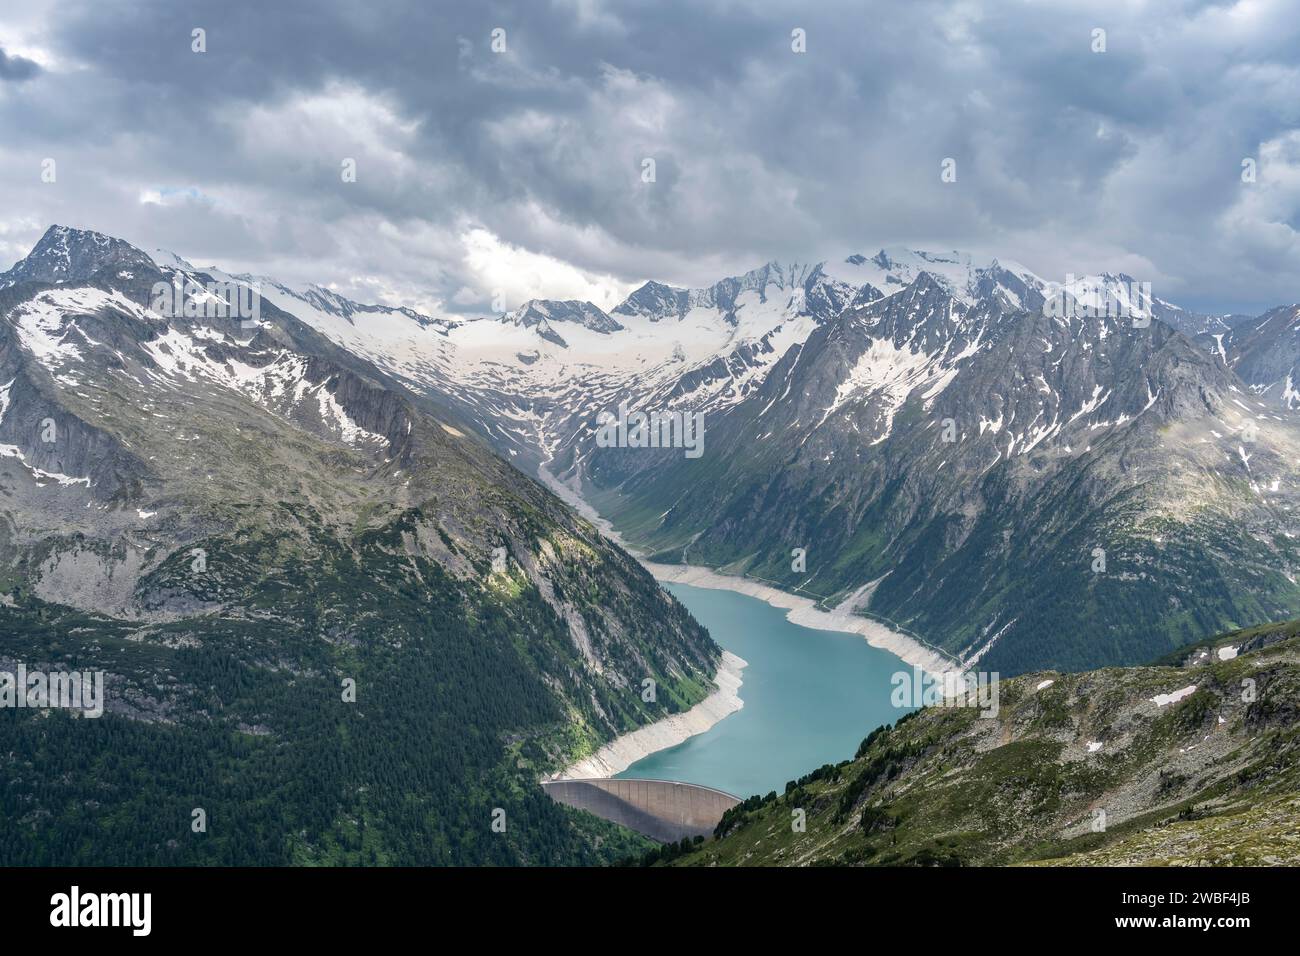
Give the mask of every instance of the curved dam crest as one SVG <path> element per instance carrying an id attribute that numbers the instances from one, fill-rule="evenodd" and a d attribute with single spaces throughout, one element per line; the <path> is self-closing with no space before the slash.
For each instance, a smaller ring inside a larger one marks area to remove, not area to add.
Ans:
<path id="1" fill-rule="evenodd" d="M 542 781 L 543 790 L 555 801 L 627 827 L 660 842 L 676 842 L 683 838 L 710 835 L 725 812 L 742 801 L 738 797 L 709 787 L 673 781 L 635 778 L 593 778 Z"/>

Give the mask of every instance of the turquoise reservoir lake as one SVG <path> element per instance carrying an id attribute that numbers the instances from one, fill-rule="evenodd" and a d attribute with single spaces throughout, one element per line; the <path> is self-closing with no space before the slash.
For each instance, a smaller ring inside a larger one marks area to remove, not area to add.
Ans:
<path id="1" fill-rule="evenodd" d="M 635 763 L 617 777 L 666 779 L 710 786 L 742 797 L 784 790 L 785 783 L 824 765 L 852 757 L 864 737 L 878 725 L 895 722 L 909 710 L 891 706 L 892 674 L 913 669 L 891 653 L 872 647 L 859 635 L 806 628 L 786 621 L 785 612 L 748 595 L 671 583 L 663 585 L 705 626 L 719 645 L 746 660 L 740 696 L 745 706 L 704 733 Z"/>

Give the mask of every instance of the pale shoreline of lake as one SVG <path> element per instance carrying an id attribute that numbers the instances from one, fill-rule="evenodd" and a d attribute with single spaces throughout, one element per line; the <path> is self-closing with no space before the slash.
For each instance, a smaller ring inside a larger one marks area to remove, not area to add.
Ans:
<path id="1" fill-rule="evenodd" d="M 820 610 L 812 599 L 800 596 L 739 576 L 722 574 L 704 567 L 647 562 L 575 489 L 556 478 L 543 464 L 538 470 L 545 484 L 606 536 L 636 558 L 658 581 L 683 584 L 704 588 L 727 590 L 761 600 L 774 607 L 785 610 L 788 621 L 808 628 L 860 635 L 869 643 L 930 674 L 952 673 L 954 663 L 912 638 L 850 611 L 851 599 L 832 612 Z M 743 680 L 742 670 L 746 662 L 726 651 L 715 677 L 716 691 L 685 714 L 674 715 L 620 736 L 603 746 L 599 751 L 568 766 L 552 779 L 573 779 L 581 777 L 611 777 L 645 757 L 707 731 L 725 717 L 744 707 L 739 693 Z"/>
<path id="2" fill-rule="evenodd" d="M 811 598 L 796 595 L 745 577 L 721 574 L 708 568 L 686 565 L 670 565 L 647 562 L 638 558 L 657 580 L 706 588 L 727 590 L 757 598 L 774 607 L 788 611 L 786 617 L 792 623 L 814 629 L 856 634 L 865 638 L 869 644 L 892 653 L 906 663 L 915 666 L 932 675 L 944 675 L 960 668 L 940 653 L 926 647 L 914 639 L 873 620 L 855 614 L 842 605 L 834 611 L 822 611 Z"/>
<path id="3" fill-rule="evenodd" d="M 727 716 L 740 710 L 744 705 L 739 695 L 743 669 L 748 662 L 724 649 L 714 680 L 717 687 L 707 698 L 685 712 L 672 715 L 617 737 L 600 748 L 596 753 L 573 763 L 551 779 L 607 778 L 615 776 L 651 754 L 673 747 L 698 734 L 706 732 Z"/>

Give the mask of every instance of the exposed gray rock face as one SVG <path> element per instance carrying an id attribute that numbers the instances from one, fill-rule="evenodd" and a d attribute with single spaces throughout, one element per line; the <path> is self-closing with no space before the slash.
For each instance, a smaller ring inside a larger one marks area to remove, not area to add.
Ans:
<path id="1" fill-rule="evenodd" d="M 558 301 L 552 300 L 531 300 L 519 309 L 505 315 L 505 320 L 524 327 L 541 326 L 549 328 L 554 322 L 572 322 L 597 332 L 609 333 L 621 330 L 622 326 L 602 310 L 588 302 L 573 300 Z"/>
<path id="2" fill-rule="evenodd" d="M 627 299 L 614 309 L 612 313 L 630 316 L 644 316 L 653 321 L 660 321 L 667 318 L 681 319 L 689 308 L 690 294 L 688 290 L 676 288 L 657 282 L 649 281 L 629 295 Z"/>
<path id="3" fill-rule="evenodd" d="M 155 264 L 148 255 L 123 240 L 93 232 L 56 225 L 50 227 L 29 255 L 0 276 L 0 288 L 23 281 L 36 281 L 52 283 L 65 283 L 87 279 L 101 270 L 154 270 Z"/>
<path id="4" fill-rule="evenodd" d="M 1300 305 L 1279 306 L 1255 319 L 1237 322 L 1224 333 L 1208 333 L 1200 339 L 1203 345 L 1229 365 L 1236 374 L 1269 403 L 1290 410 L 1300 409 Z"/>

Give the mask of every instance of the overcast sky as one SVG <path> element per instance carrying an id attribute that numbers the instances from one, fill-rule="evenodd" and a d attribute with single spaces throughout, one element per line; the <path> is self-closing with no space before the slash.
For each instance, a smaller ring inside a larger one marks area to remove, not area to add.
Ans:
<path id="1" fill-rule="evenodd" d="M 328 285 L 356 298 L 444 312 L 487 312 L 495 289 L 513 306 L 526 297 L 588 298 L 608 308 L 645 278 L 696 286 L 775 260 L 809 262 L 897 245 L 1015 259 L 1049 279 L 1110 269 L 1150 282 L 1156 295 L 1197 309 L 1257 312 L 1300 296 L 1300 0 L 1218 3 L 1165 0 L 784 3 L 777 0 L 519 0 L 515 3 L 221 0 L 213 3 L 23 0 L 0 11 L 0 268 L 23 256 L 51 222 L 99 230 L 208 264 Z M 192 52 L 194 29 L 206 30 L 206 53 Z M 55 183 L 41 182 L 44 159 L 55 159 Z M 355 160 L 356 182 L 343 182 L 343 160 Z M 792 50 L 794 29 L 804 30 L 806 53 Z M 1254 160 L 1255 182 L 1243 182 L 1243 159 Z M 946 158 L 955 160 L 955 182 L 940 177 Z M 505 52 L 493 52 L 493 30 L 504 30 Z M 654 159 L 655 182 L 642 181 L 645 159 Z"/>

